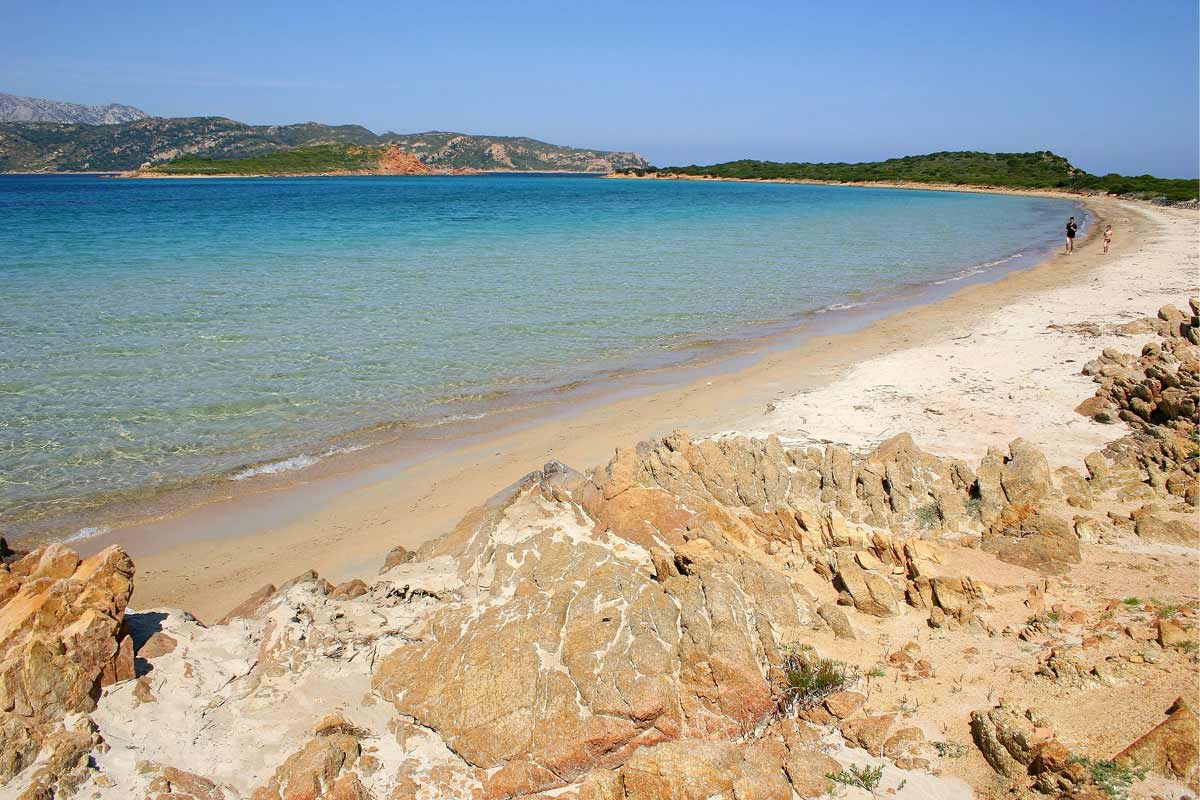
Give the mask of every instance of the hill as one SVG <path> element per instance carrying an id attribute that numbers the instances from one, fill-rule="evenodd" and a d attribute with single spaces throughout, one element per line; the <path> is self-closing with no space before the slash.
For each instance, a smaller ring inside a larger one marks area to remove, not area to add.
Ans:
<path id="1" fill-rule="evenodd" d="M 1024 153 L 990 153 L 959 151 L 895 158 L 879 162 L 839 163 L 780 162 L 741 160 L 703 166 L 692 165 L 630 170 L 638 175 L 683 176 L 768 180 L 804 180 L 852 183 L 861 182 L 904 182 L 1029 189 L 1061 189 L 1102 192 L 1179 201 L 1197 199 L 1198 184 L 1197 180 L 1156 178 L 1148 175 L 1130 177 L 1113 174 L 1098 177 L 1075 167 L 1065 158 L 1048 151 Z"/>
<path id="2" fill-rule="evenodd" d="M 35 122 L 80 123 L 96 125 L 110 125 L 148 118 L 147 113 L 135 107 L 119 104 L 94 105 L 94 106 L 0 93 L 0 122 Z"/>
<path id="3" fill-rule="evenodd" d="M 150 118 L 114 125 L 35 123 L 0 123 L 0 171 L 124 171 L 188 156 L 214 160 L 242 159 L 307 147 L 334 144 L 380 147 L 392 144 L 413 153 L 430 166 L 449 169 L 580 171 L 600 172 L 615 169 L 642 169 L 649 164 L 638 154 L 565 147 L 520 137 L 476 136 L 450 132 L 433 132 L 417 134 L 376 133 L 357 125 L 330 126 L 313 122 L 281 126 L 254 126 L 221 117 L 194 117 L 190 118 Z"/>
<path id="4" fill-rule="evenodd" d="M 268 153 L 241 159 L 214 159 L 195 156 L 186 156 L 125 175 L 143 177 L 149 176 L 226 175 L 265 176 L 328 175 L 358 175 L 375 174 L 398 175 L 428 174 L 436 172 L 414 155 L 404 151 L 397 145 L 376 146 L 347 144 L 326 144 Z"/>

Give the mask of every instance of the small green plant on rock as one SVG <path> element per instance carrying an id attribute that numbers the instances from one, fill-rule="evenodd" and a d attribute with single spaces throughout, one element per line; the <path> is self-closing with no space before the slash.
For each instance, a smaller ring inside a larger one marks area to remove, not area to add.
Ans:
<path id="1" fill-rule="evenodd" d="M 1153 604 L 1159 617 L 1166 619 L 1174 618 L 1181 610 L 1179 605 L 1171 604 L 1164 604 L 1157 601 L 1152 601 Z"/>
<path id="2" fill-rule="evenodd" d="M 847 688 L 860 678 L 859 671 L 854 667 L 845 663 L 819 657 L 811 647 L 805 646 L 788 652 L 785 656 L 783 666 L 786 679 L 786 684 L 780 708 L 786 713 L 794 714 L 814 706 L 829 695 Z"/>
<path id="3" fill-rule="evenodd" d="M 1130 766 L 1124 766 L 1113 761 L 1095 760 L 1081 756 L 1073 756 L 1071 762 L 1083 765 L 1088 771 L 1092 782 L 1101 789 L 1111 798 L 1118 800 L 1128 797 L 1128 790 L 1132 784 L 1145 778 L 1148 770 L 1135 764 Z"/>
<path id="4" fill-rule="evenodd" d="M 962 758 L 966 753 L 966 748 L 960 744 L 942 741 L 935 741 L 931 743 L 934 748 L 942 758 Z"/>
<path id="5" fill-rule="evenodd" d="M 966 510 L 967 514 L 970 518 L 977 519 L 981 518 L 982 514 L 982 507 L 983 501 L 981 496 L 976 495 L 970 497 L 966 504 Z"/>
<path id="6" fill-rule="evenodd" d="M 944 521 L 944 514 L 939 503 L 935 501 L 926 505 L 918 507 L 914 511 L 914 517 L 921 528 L 930 528 L 940 524 Z"/>
<path id="7" fill-rule="evenodd" d="M 1143 605 L 1143 601 L 1139 598 L 1134 596 L 1124 598 L 1121 602 L 1125 605 L 1132 607 L 1139 607 Z"/>
<path id="8" fill-rule="evenodd" d="M 883 765 L 860 767 L 854 764 L 838 773 L 830 773 L 825 776 L 829 779 L 840 784 L 862 788 L 873 792 L 878 786 L 882 777 Z"/>

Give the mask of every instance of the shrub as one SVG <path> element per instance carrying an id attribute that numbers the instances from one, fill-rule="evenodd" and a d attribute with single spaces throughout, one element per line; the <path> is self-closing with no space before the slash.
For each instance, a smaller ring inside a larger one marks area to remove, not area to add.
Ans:
<path id="1" fill-rule="evenodd" d="M 808 646 L 787 653 L 783 665 L 786 682 L 780 708 L 786 713 L 794 714 L 814 706 L 829 695 L 847 688 L 860 678 L 859 672 L 855 667 L 834 660 L 821 658 Z"/>
<path id="2" fill-rule="evenodd" d="M 827 774 L 826 777 L 835 782 L 872 791 L 877 787 L 882 777 L 883 765 L 860 767 L 852 764 L 849 768 L 836 773 Z"/>
<path id="3" fill-rule="evenodd" d="M 914 517 L 918 523 L 922 528 L 929 528 L 937 525 L 944 521 L 944 514 L 939 503 L 935 501 L 926 505 L 919 507 L 914 510 Z"/>
<path id="4" fill-rule="evenodd" d="M 931 743 L 940 756 L 944 758 L 958 758 L 963 757 L 966 753 L 966 748 L 962 745 L 956 743 L 941 741 L 935 741 Z"/>
<path id="5" fill-rule="evenodd" d="M 1135 764 L 1127 767 L 1112 761 L 1097 761 L 1086 757 L 1074 756 L 1070 762 L 1083 765 L 1089 772 L 1092 782 L 1104 791 L 1107 795 L 1115 800 L 1127 797 L 1128 790 L 1132 784 L 1146 777 L 1148 770 Z"/>
<path id="6" fill-rule="evenodd" d="M 966 510 L 969 517 L 977 519 L 981 518 L 982 497 L 976 495 L 970 497 L 966 505 Z"/>

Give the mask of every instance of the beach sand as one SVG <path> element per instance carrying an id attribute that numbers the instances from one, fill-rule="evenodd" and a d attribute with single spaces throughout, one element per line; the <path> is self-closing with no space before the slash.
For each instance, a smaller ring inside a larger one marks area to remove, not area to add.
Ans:
<path id="1" fill-rule="evenodd" d="M 893 315 L 852 333 L 820 336 L 769 350 L 747 365 L 742 360 L 667 388 L 624 395 L 459 446 L 444 447 L 414 463 L 373 466 L 367 476 L 310 477 L 300 473 L 278 490 L 213 503 L 168 519 L 129 527 L 85 542 L 88 551 L 120 541 L 139 565 L 134 607 L 176 606 L 213 621 L 265 582 L 278 584 L 310 568 L 333 581 L 375 574 L 386 552 L 398 544 L 411 548 L 450 529 L 466 511 L 552 458 L 583 470 L 606 461 L 615 449 L 683 427 L 694 435 L 777 433 L 791 441 L 836 441 L 860 449 L 904 430 L 933 452 L 974 459 L 1018 436 L 1034 437 L 1054 465 L 1079 463 L 1083 455 L 1126 433 L 1124 425 L 1099 425 L 1073 411 L 1095 388 L 1078 370 L 1106 346 L 1139 349 L 1141 339 L 1111 333 L 1111 322 L 1140 318 L 1167 303 L 1179 304 L 1197 293 L 1200 214 L 1111 199 L 1087 199 L 1096 231 L 1104 221 L 1113 224 L 1117 234 L 1111 253 L 1102 256 L 1098 236 L 1087 239 L 1071 257 L 1059 256 L 991 283 L 968 286 L 937 302 Z M 1098 323 L 1101 334 L 1079 327 L 1080 323 Z"/>

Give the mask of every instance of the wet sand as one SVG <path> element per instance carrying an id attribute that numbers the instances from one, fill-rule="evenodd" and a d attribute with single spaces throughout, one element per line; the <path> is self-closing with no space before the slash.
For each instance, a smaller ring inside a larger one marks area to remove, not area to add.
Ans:
<path id="1" fill-rule="evenodd" d="M 682 427 L 699 436 L 733 430 L 783 434 L 796 441 L 833 439 L 863 448 L 903 427 L 937 451 L 975 458 L 982 441 L 998 445 L 1046 426 L 1070 432 L 1047 443 L 1050 457 L 1066 464 L 1080 451 L 1122 435 L 1117 426 L 1101 426 L 1074 415 L 1073 407 L 1092 392 L 1068 354 L 1104 347 L 1069 330 L 1047 329 L 1049 324 L 1134 318 L 1195 292 L 1200 215 L 1110 199 L 1088 199 L 1093 233 L 1110 220 L 1118 232 L 1113 249 L 1102 257 L 1098 237 L 1088 237 L 1071 257 L 1059 256 L 991 283 L 969 286 L 926 306 L 911 308 L 846 334 L 816 336 L 785 347 L 781 341 L 758 355 L 631 382 L 614 395 L 579 397 L 549 410 L 548 417 L 421 442 L 391 452 L 389 461 L 350 469 L 304 470 L 279 479 L 270 490 L 224 498 L 166 519 L 135 525 L 80 543 L 87 552 L 120 541 L 138 563 L 137 609 L 165 605 L 186 608 L 205 620 L 215 619 L 265 582 L 280 583 L 311 567 L 333 581 L 375 574 L 386 552 L 399 543 L 411 548 L 450 529 L 467 510 L 552 458 L 581 469 L 605 462 L 615 449 Z M 965 431 L 937 409 L 964 395 L 952 380 L 969 367 L 981 425 Z M 1040 408 L 1037 420 L 1028 420 L 1031 406 Z M 1021 401 L 1009 396 L 1018 380 Z"/>

